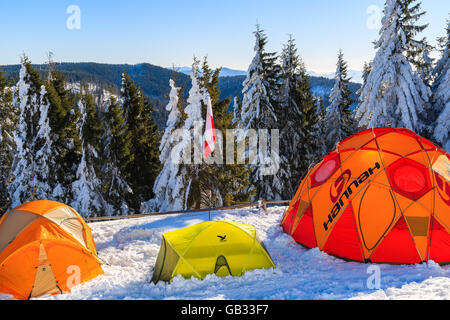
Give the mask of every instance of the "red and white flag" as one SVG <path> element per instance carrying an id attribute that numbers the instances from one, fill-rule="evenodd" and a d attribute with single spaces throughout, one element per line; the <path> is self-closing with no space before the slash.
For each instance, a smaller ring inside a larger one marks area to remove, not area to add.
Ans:
<path id="1" fill-rule="evenodd" d="M 207 160 L 212 152 L 215 150 L 216 135 L 215 133 L 214 120 L 211 100 L 209 94 L 205 93 L 205 101 L 207 106 L 206 125 L 205 129 L 204 154 L 204 158 Z"/>

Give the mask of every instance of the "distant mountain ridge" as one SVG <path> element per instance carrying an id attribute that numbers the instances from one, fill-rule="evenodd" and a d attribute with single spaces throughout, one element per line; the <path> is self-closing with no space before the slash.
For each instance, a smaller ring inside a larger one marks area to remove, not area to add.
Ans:
<path id="1" fill-rule="evenodd" d="M 362 84 L 363 80 L 363 71 L 355 70 L 348 70 L 348 75 L 351 79 L 351 81 L 357 83 Z M 313 77 L 324 77 L 330 79 L 334 79 L 335 75 L 335 73 L 324 73 L 326 74 L 317 73 L 313 71 L 308 71 L 308 74 Z"/>
<path id="2" fill-rule="evenodd" d="M 246 76 L 248 71 L 241 70 L 237 70 L 223 67 L 220 74 L 221 77 L 232 76 Z M 354 70 L 348 70 L 348 76 L 351 77 L 352 82 L 361 84 L 363 81 L 362 76 L 364 71 Z M 330 79 L 334 79 L 336 73 L 319 73 L 312 71 L 307 71 L 308 75 L 312 77 L 322 77 Z M 190 71 L 191 71 L 191 67 L 180 67 L 174 69 L 184 74 L 189 75 Z"/>
<path id="3" fill-rule="evenodd" d="M 241 70 L 237 70 L 224 67 L 223 66 L 220 73 L 220 77 L 226 77 L 241 76 L 245 76 L 247 75 L 247 71 Z M 175 70 L 182 73 L 189 75 L 192 69 L 191 67 L 182 67 L 176 68 L 175 66 Z M 170 69 L 172 68 L 167 68 Z"/>
<path id="4" fill-rule="evenodd" d="M 55 69 L 62 73 L 69 83 L 79 83 L 94 84 L 99 92 L 103 92 L 110 89 L 114 92 L 118 94 L 121 83 L 121 76 L 124 71 L 129 75 L 142 90 L 154 107 L 154 116 L 157 123 L 161 128 L 165 127 L 168 113 L 165 109 L 168 100 L 168 96 L 170 91 L 169 80 L 172 78 L 176 79 L 177 86 L 185 86 L 185 95 L 187 95 L 191 86 L 189 77 L 186 73 L 190 73 L 190 67 L 186 67 L 187 69 L 180 68 L 173 70 L 146 63 L 133 65 L 125 64 L 109 64 L 89 62 L 75 63 L 62 62 L 56 65 Z M 221 99 L 238 95 L 242 98 L 242 85 L 246 77 L 247 72 L 240 70 L 235 70 L 223 67 L 219 84 L 221 88 Z M 323 77 L 310 76 L 310 84 L 313 94 L 322 98 L 325 106 L 329 106 L 328 97 L 334 84 L 333 80 Z M 5 66 L 0 66 L 5 73 L 7 77 L 15 83 L 18 81 L 20 65 L 7 65 Z M 32 66 L 39 71 L 45 80 L 48 73 L 48 65 L 44 64 L 36 64 Z M 352 98 L 356 101 L 356 91 L 360 88 L 360 84 L 354 83 L 350 83 L 350 89 L 353 93 Z"/>

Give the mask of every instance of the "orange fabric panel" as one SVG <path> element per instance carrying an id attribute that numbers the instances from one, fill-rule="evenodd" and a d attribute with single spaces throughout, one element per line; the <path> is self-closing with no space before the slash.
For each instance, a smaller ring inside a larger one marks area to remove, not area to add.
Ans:
<path id="1" fill-rule="evenodd" d="M 395 222 L 401 214 L 397 207 L 392 193 L 388 188 L 374 184 L 371 184 L 366 188 L 362 194 L 355 198 L 353 202 L 356 214 L 355 215 L 357 224 L 361 235 L 362 245 L 365 257 L 368 258 L 383 238 L 393 226 Z"/>
<path id="2" fill-rule="evenodd" d="M 311 200 L 312 212 L 314 212 L 313 218 L 314 224 L 314 231 L 316 236 L 318 248 L 322 248 L 326 237 L 336 219 L 339 212 L 334 212 L 336 213 L 330 223 L 329 215 L 333 216 L 332 215 L 333 203 L 330 198 L 330 191 L 335 182 L 331 181 L 324 184 L 320 187 L 321 189 L 316 192 Z M 327 224 L 325 229 L 324 223 L 328 223 Z"/>
<path id="3" fill-rule="evenodd" d="M 396 132 L 392 132 L 382 136 L 376 139 L 379 146 L 381 150 L 395 153 L 401 156 L 405 156 L 412 153 L 423 150 L 421 146 L 416 139 L 412 138 L 409 136 L 401 134 Z"/>
<path id="4" fill-rule="evenodd" d="M 352 157 L 353 156 L 357 155 L 359 153 L 354 152 L 354 150 L 343 150 L 345 151 L 340 151 L 339 153 L 341 165 L 345 166 L 347 163 L 353 160 Z"/>
<path id="5" fill-rule="evenodd" d="M 72 286 L 92 279 L 99 275 L 103 274 L 103 271 L 98 260 L 80 247 L 71 242 L 65 241 L 60 241 L 56 242 L 52 241 L 45 241 L 44 245 L 47 253 L 48 259 L 52 267 L 58 285 L 63 292 L 69 292 Z"/>
<path id="6" fill-rule="evenodd" d="M 356 150 L 360 148 L 371 140 L 374 139 L 374 135 L 372 131 L 373 130 L 368 130 L 364 132 L 363 132 L 343 141 L 342 142 L 338 144 L 338 150 L 342 151 L 340 150 L 352 149 Z"/>
<path id="7" fill-rule="evenodd" d="M 15 299 L 27 299 L 31 292 L 35 279 L 39 258 L 39 242 L 34 242 L 15 251 L 14 254 L 7 260 L 2 262 L 0 269 L 0 282 L 5 289 L 1 291 L 9 294 L 13 294 Z"/>
<path id="8" fill-rule="evenodd" d="M 420 164 L 421 164 L 428 169 L 430 169 L 432 166 L 432 162 L 429 156 L 426 152 L 421 151 L 408 155 L 408 159 L 410 159 Z"/>
<path id="9" fill-rule="evenodd" d="M 17 236 L 0 254 L 0 264 L 11 255 L 21 248 L 38 240 L 39 240 L 41 235 L 43 218 L 40 218 L 36 220 L 20 233 Z"/>
<path id="10" fill-rule="evenodd" d="M 402 159 L 400 156 L 389 152 L 381 151 L 379 152 L 380 156 L 382 164 L 382 165 L 385 169 L 389 167 L 392 164 L 401 159 Z"/>
<path id="11" fill-rule="evenodd" d="M 372 150 L 376 150 L 378 149 L 378 145 L 376 141 L 376 139 L 372 139 L 372 140 L 368 142 L 368 143 L 361 147 L 364 149 Z"/>
<path id="12" fill-rule="evenodd" d="M 84 224 L 85 230 L 84 228 L 85 235 L 85 239 L 86 245 L 89 251 L 96 255 L 97 255 L 97 251 L 92 234 L 91 229 L 87 224 Z"/>

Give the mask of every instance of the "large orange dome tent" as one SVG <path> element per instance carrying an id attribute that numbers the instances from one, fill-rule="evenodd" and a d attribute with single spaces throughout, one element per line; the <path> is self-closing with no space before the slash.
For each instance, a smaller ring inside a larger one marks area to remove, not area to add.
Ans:
<path id="1" fill-rule="evenodd" d="M 4 215 L 0 220 L 0 293 L 12 295 L 16 299 L 27 299 L 44 295 L 70 292 L 71 287 L 80 283 L 91 279 L 103 273 L 91 232 L 90 228 L 81 217 L 73 208 L 58 202 L 42 200 L 27 203 L 15 208 Z"/>
<path id="2" fill-rule="evenodd" d="M 338 144 L 335 150 L 309 171 L 301 183 L 284 216 L 281 224 L 285 232 L 292 236 L 295 241 L 309 248 L 317 248 L 331 255 L 354 261 L 379 263 L 410 264 L 433 260 L 438 263 L 450 263 L 450 162 L 448 153 L 408 129 L 377 128 L 367 130 L 352 136 Z"/>

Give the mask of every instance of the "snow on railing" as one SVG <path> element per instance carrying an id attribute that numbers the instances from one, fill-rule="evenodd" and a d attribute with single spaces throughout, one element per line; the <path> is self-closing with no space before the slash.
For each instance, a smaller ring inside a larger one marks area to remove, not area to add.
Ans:
<path id="1" fill-rule="evenodd" d="M 86 222 L 97 222 L 115 220 L 131 219 L 136 218 L 140 218 L 152 216 L 159 216 L 170 215 L 183 214 L 196 213 L 209 214 L 214 211 L 220 211 L 236 209 L 252 207 L 262 208 L 265 212 L 267 209 L 267 205 L 276 204 L 287 204 L 291 201 L 287 200 L 268 201 L 261 199 L 259 201 L 250 203 L 240 204 L 233 205 L 229 206 L 214 208 L 205 208 L 197 209 L 182 211 L 160 212 L 150 213 L 144 213 L 125 216 L 110 216 L 106 217 L 86 218 L 85 219 Z"/>

